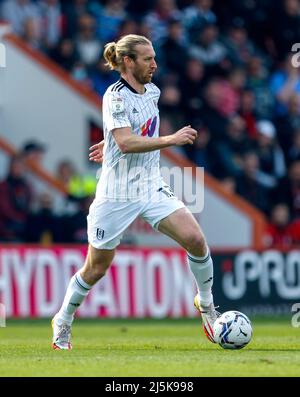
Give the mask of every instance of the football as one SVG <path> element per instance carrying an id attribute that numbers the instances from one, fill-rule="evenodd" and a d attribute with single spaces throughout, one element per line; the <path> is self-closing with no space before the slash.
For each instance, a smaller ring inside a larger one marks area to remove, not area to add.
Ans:
<path id="1" fill-rule="evenodd" d="M 252 337 L 252 326 L 250 321 L 248 317 L 244 314 L 238 311 L 227 311 L 222 314 L 215 322 L 213 327 L 214 331 L 214 336 L 215 342 L 219 344 L 222 348 L 227 349 L 240 349 L 246 346 L 250 341 Z"/>

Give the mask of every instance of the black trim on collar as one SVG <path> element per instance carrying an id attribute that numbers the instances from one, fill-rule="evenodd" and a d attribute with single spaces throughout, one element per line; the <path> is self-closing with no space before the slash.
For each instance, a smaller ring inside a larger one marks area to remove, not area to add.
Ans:
<path id="1" fill-rule="evenodd" d="M 120 80 L 116 82 L 113 87 L 111 91 L 119 91 L 120 88 L 124 86 L 124 85 Z"/>
<path id="2" fill-rule="evenodd" d="M 123 83 L 126 87 L 132 91 L 133 93 L 141 95 L 141 94 L 134 89 L 124 78 L 120 78 L 120 80 L 119 81 Z M 145 91 L 146 93 L 146 89 L 145 87 Z"/>

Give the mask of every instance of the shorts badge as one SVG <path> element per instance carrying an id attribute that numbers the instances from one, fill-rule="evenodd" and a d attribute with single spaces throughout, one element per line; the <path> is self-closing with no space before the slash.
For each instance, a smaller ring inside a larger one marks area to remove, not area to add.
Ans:
<path id="1" fill-rule="evenodd" d="M 99 228 L 97 228 L 96 235 L 96 236 L 98 240 L 102 240 L 104 237 L 104 230 Z"/>

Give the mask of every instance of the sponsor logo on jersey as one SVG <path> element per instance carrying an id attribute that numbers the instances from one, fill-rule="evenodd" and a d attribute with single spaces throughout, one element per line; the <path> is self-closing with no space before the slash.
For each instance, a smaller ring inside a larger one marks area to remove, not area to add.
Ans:
<path id="1" fill-rule="evenodd" d="M 154 134 L 156 127 L 157 121 L 157 117 L 156 115 L 153 119 L 151 118 L 145 123 L 141 126 L 141 131 L 142 131 L 141 135 L 143 136 L 147 136 L 152 137 Z"/>

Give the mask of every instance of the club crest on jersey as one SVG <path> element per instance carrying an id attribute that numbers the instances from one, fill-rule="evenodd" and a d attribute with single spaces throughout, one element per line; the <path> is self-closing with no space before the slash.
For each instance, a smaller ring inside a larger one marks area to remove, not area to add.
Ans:
<path id="1" fill-rule="evenodd" d="M 142 136 L 147 136 L 152 137 L 154 134 L 156 127 L 157 121 L 157 117 L 156 115 L 153 119 L 151 118 L 145 123 L 141 126 Z"/>
<path id="2" fill-rule="evenodd" d="M 102 240 L 104 237 L 104 230 L 99 228 L 97 228 L 96 232 L 96 236 L 98 240 Z"/>

